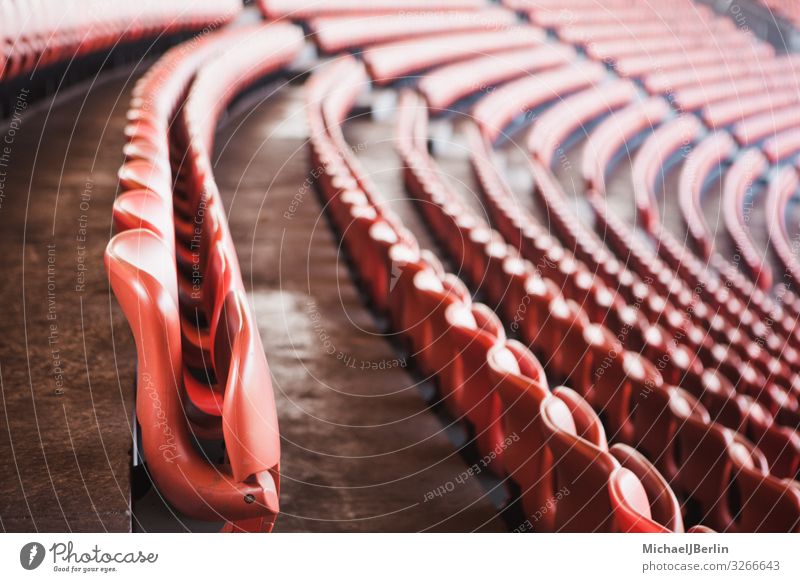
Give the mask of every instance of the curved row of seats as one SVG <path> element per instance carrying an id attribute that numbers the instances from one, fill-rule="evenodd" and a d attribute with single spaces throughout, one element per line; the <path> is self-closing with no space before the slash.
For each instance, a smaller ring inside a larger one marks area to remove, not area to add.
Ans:
<path id="1" fill-rule="evenodd" d="M 141 0 L 137 2 L 118 0 L 105 0 L 102 5 L 75 0 L 10 0 L 2 3 L 0 14 L 2 29 L 0 36 L 0 82 L 16 78 L 52 64 L 72 60 L 90 53 L 108 50 L 119 44 L 187 31 L 199 30 L 205 27 L 218 27 L 233 18 L 241 9 L 240 0 L 183 0 L 164 3 L 157 0 Z"/>
<path id="2" fill-rule="evenodd" d="M 659 401 L 649 391 L 665 389 L 669 394 L 668 401 L 684 398 L 687 403 L 694 404 L 694 400 L 679 389 L 662 388 L 660 375 L 643 357 L 612 343 L 613 334 L 602 326 L 591 325 L 579 314 L 581 308 L 570 300 L 583 301 L 584 292 L 558 300 L 557 288 L 568 294 L 580 284 L 581 272 L 561 265 L 551 267 L 556 278 L 548 279 L 541 267 L 535 276 L 533 265 L 519 260 L 513 247 L 505 247 L 501 237 L 482 224 L 480 218 L 465 209 L 437 176 L 437 171 L 424 146 L 424 123 L 410 115 L 408 120 L 401 118 L 400 150 L 407 165 L 406 180 L 412 194 L 421 197 L 424 213 L 459 267 L 500 311 L 507 313 L 520 308 L 512 302 L 523 296 L 531 298 L 521 329 L 524 340 L 547 358 L 546 367 L 562 377 L 569 377 L 578 391 L 586 397 L 603 416 L 614 440 L 629 442 L 639 440 L 637 446 L 649 447 L 654 459 L 666 456 L 667 451 L 653 449 L 655 438 L 648 443 L 647 431 L 652 429 L 651 420 L 665 416 L 653 406 L 637 438 L 635 426 L 644 409 Z M 789 470 L 794 477 L 800 462 L 800 444 L 792 431 L 778 428 L 771 424 L 768 415 L 762 412 L 762 416 L 753 416 L 751 422 L 756 426 L 763 417 L 771 437 L 777 436 L 776 442 L 765 439 L 778 472 Z M 755 479 L 748 487 L 758 487 L 759 510 L 743 520 L 753 527 L 760 519 L 779 528 L 785 527 L 797 517 L 795 489 L 788 489 L 788 508 L 792 510 L 794 517 L 780 525 L 762 512 L 773 500 L 756 483 L 760 478 L 748 475 Z M 702 473 L 707 467 L 704 455 L 687 459 L 673 480 L 678 483 Z M 540 304 L 535 296 L 526 293 L 537 277 L 556 294 L 549 303 Z M 590 375 L 609 354 L 620 354 L 599 379 Z M 425 111 L 408 93 L 401 102 L 402 112 Z M 717 527 L 736 528 L 736 524 L 726 523 L 712 510 L 708 517 Z M 620 408 L 628 397 L 638 401 L 631 407 L 638 411 L 627 416 Z M 715 503 L 725 486 L 724 478 L 716 497 L 694 500 L 706 505 Z M 789 484 L 769 476 L 763 480 L 784 489 Z M 697 418 L 678 416 L 675 424 L 689 424 Z M 541 473 L 529 473 L 528 477 L 540 478 Z M 753 447 L 740 438 L 739 445 Z M 470 377 L 478 376 L 480 372 L 471 370 Z M 528 413 L 527 423 L 537 418 Z M 644 352 L 655 362 L 654 354 Z M 588 471 L 599 469 L 590 464 Z M 518 289 L 521 281 L 525 292 Z M 506 294 L 513 300 L 508 305 Z M 438 219 L 432 215 L 440 211 Z M 794 448 L 787 448 L 787 440 Z"/>
<path id="3" fill-rule="evenodd" d="M 659 252 L 667 263 L 694 288 L 709 289 L 708 269 L 700 261 L 705 261 L 716 270 L 724 285 L 739 292 L 739 296 L 749 298 L 749 308 L 763 321 L 771 321 L 777 333 L 766 338 L 770 349 L 776 356 L 781 356 L 793 366 L 796 362 L 795 352 L 786 343 L 796 345 L 796 328 L 793 315 L 771 300 L 765 292 L 746 279 L 734 266 L 721 257 L 714 249 L 711 231 L 706 223 L 701 206 L 703 191 L 711 175 L 723 172 L 728 160 L 733 158 L 736 151 L 735 143 L 728 133 L 722 131 L 700 136 L 694 118 L 682 116 L 677 120 L 654 132 L 643 147 L 634 165 L 634 179 L 636 179 L 636 168 L 646 165 L 652 169 L 659 164 L 648 152 L 648 146 L 658 147 L 661 142 L 668 153 L 681 149 L 687 154 L 681 170 L 677 193 L 680 211 L 686 225 L 688 235 L 701 259 L 687 251 L 663 227 L 659 226 L 657 213 L 653 212 L 651 184 L 634 183 L 634 192 L 645 229 L 655 238 Z M 763 263 L 752 249 L 752 243 L 748 242 L 754 271 Z M 679 133 L 684 119 L 693 132 L 682 137 Z M 747 326 L 752 319 L 750 315 L 739 313 L 740 317 L 747 315 L 742 321 Z M 737 202 L 729 203 L 725 208 L 735 212 Z M 738 217 L 733 217 L 737 224 L 741 221 Z M 743 232 L 749 241 L 749 234 Z"/>
<path id="4" fill-rule="evenodd" d="M 797 400 L 792 366 L 782 361 L 784 343 L 774 348 L 778 351 L 770 355 L 760 348 L 765 330 L 756 315 L 749 313 L 747 321 L 743 321 L 743 314 L 749 311 L 747 306 L 727 296 L 724 301 L 713 297 L 710 306 L 693 300 L 693 291 L 680 276 L 665 265 L 646 247 L 637 241 L 628 227 L 619 219 L 606 211 L 602 198 L 592 194 L 602 192 L 602 176 L 604 165 L 621 143 L 626 143 L 665 112 L 658 102 L 648 101 L 643 104 L 633 103 L 610 117 L 593 131 L 584 150 L 584 167 L 588 169 L 589 192 L 587 199 L 594 210 L 606 241 L 643 281 L 651 281 L 652 288 L 663 296 L 667 307 L 691 314 L 691 319 L 715 342 L 714 348 L 703 357 L 706 367 L 717 361 L 731 381 L 738 382 L 747 393 L 761 399 L 781 421 L 793 427 L 797 426 Z M 569 127 L 589 124 L 592 118 L 571 114 L 568 118 L 565 112 L 579 110 L 571 106 L 570 101 L 586 99 L 596 102 L 602 101 L 602 87 L 568 99 L 554 107 L 538 121 L 550 128 L 562 118 Z M 752 365 L 758 369 L 740 380 L 744 370 Z M 665 311 L 656 312 L 656 317 L 665 318 Z M 599 158 L 600 163 L 595 170 L 595 163 Z M 751 362 L 754 354 L 760 356 Z"/>
<path id="5" fill-rule="evenodd" d="M 658 200 L 655 191 L 656 185 L 663 180 L 663 174 L 669 160 L 684 148 L 690 147 L 699 139 L 703 127 L 698 119 L 691 115 L 680 115 L 657 128 L 648 136 L 635 156 L 632 165 L 632 176 L 634 199 L 638 218 L 643 229 L 653 234 L 657 233 L 661 224 Z"/>
<path id="6" fill-rule="evenodd" d="M 145 466 L 160 494 L 183 515 L 196 519 L 225 522 L 224 531 L 270 531 L 279 510 L 280 443 L 277 419 L 269 372 L 261 341 L 246 300 L 237 257 L 213 175 L 210 156 L 217 119 L 231 101 L 258 80 L 279 71 L 294 60 L 303 46 L 302 30 L 290 25 L 267 25 L 226 29 L 172 48 L 136 85 L 126 128 L 125 164 L 119 170 L 121 193 L 114 204 L 114 219 L 118 234 L 109 243 L 105 257 L 111 285 L 129 323 L 137 345 L 137 412 Z M 224 443 L 225 461 L 211 461 L 197 443 L 216 440 Z"/>
<path id="7" fill-rule="evenodd" d="M 553 136 L 553 131 L 541 132 L 550 136 Z M 737 278 L 737 286 L 741 287 L 742 286 L 741 282 Z M 773 341 L 772 347 L 775 349 L 780 349 L 779 346 L 775 346 Z M 507 88 L 502 88 L 498 91 L 501 93 L 504 92 Z M 740 314 L 730 314 L 733 316 L 735 315 L 736 318 L 740 317 Z M 496 112 L 496 111 L 490 108 L 486 108 L 491 111 Z M 748 349 L 753 349 L 753 346 L 748 346 Z M 788 322 L 784 321 L 784 325 L 788 325 Z M 486 101 L 490 101 L 491 97 L 486 99 Z M 495 101 L 499 103 L 499 98 Z M 587 99 L 587 101 L 592 101 L 592 99 Z M 721 303 L 725 304 L 725 301 L 721 301 Z M 734 319 L 734 321 L 738 322 L 738 319 Z M 519 83 L 522 84 L 522 82 Z"/>
<path id="8" fill-rule="evenodd" d="M 686 111 L 699 110 L 705 123 L 712 128 L 730 126 L 739 143 L 745 147 L 765 140 L 771 160 L 780 161 L 795 153 L 793 130 L 800 118 L 797 113 L 797 70 L 799 61 L 795 55 L 771 56 L 772 48 L 726 23 L 727 19 L 713 16 L 714 28 L 725 29 L 728 42 L 753 44 L 753 51 L 761 58 L 741 59 L 741 51 L 735 51 L 738 60 L 722 65 L 691 61 L 691 66 L 672 71 L 662 66 L 653 66 L 643 82 L 652 94 L 665 93 L 678 108 Z M 608 28 L 616 26 L 622 30 L 669 24 L 678 13 L 671 4 L 664 11 L 659 7 L 638 7 L 630 13 L 625 3 L 606 0 L 600 6 L 543 4 L 530 7 L 530 20 L 541 23 L 543 15 L 563 14 L 564 8 L 570 13 L 563 23 L 557 16 L 547 25 L 572 31 L 576 27 L 567 25 L 578 21 L 585 37 L 596 30 L 601 37 L 608 34 Z M 634 42 L 618 43 L 617 48 L 625 51 L 625 58 L 635 58 L 643 65 L 653 59 L 650 52 L 668 47 L 639 46 Z M 729 277 L 732 265 L 725 265 L 716 254 L 713 261 L 718 264 L 726 284 L 734 283 L 737 290 L 744 291 L 749 284 L 738 277 Z M 695 40 L 689 27 L 679 26 L 672 34 L 672 42 L 684 47 L 694 46 Z M 754 294 L 754 308 L 763 316 L 771 313 L 769 298 Z M 589 54 L 605 41 L 595 42 L 593 38 L 589 44 L 584 43 L 583 48 Z M 673 245 L 659 245 L 659 250 L 669 257 Z M 693 219 L 689 230 L 699 235 L 698 221 Z M 717 53 L 723 58 L 727 53 L 716 46 Z M 614 18 L 597 18 L 603 11 Z M 755 273 L 758 265 L 750 265 L 749 270 Z M 579 39 L 572 36 L 573 43 L 580 44 Z M 509 2 L 520 9 L 525 7 Z M 741 216 L 741 209 L 734 213 Z M 684 3 L 688 9 L 692 4 Z"/>
<path id="9" fill-rule="evenodd" d="M 800 181 L 797 172 L 794 168 L 788 166 L 782 168 L 776 172 L 768 186 L 767 207 L 767 215 L 770 226 L 770 242 L 786 271 L 786 275 L 795 286 L 800 286 L 800 263 L 797 258 L 797 243 L 789 236 L 786 225 L 788 203 L 797 191 Z"/>
<path id="10" fill-rule="evenodd" d="M 539 108 L 557 98 L 563 98 L 574 92 L 599 83 L 607 74 L 600 64 L 574 61 L 568 65 L 533 77 L 528 76 L 513 82 L 507 83 L 481 99 L 472 110 L 472 115 L 486 138 L 493 144 L 503 135 L 503 130 L 518 120 L 530 120 Z"/>
<path id="11" fill-rule="evenodd" d="M 354 16 L 342 15 L 316 17 L 308 21 L 311 38 L 323 54 L 333 54 L 344 51 L 362 49 L 373 44 L 406 40 L 422 36 L 458 32 L 502 29 L 517 23 L 513 13 L 497 8 L 463 11 L 464 10 L 438 11 L 433 7 L 429 11 L 406 14 L 400 18 L 393 14 L 378 13 L 374 14 L 360 13 Z"/>
<path id="12" fill-rule="evenodd" d="M 637 320 L 635 311 L 632 318 L 622 314 L 631 314 L 631 307 L 621 307 L 615 314 L 612 287 L 605 288 L 595 280 L 594 300 L 586 291 L 575 297 L 592 321 L 607 326 L 627 348 L 641 353 L 657 363 L 665 381 L 685 388 L 706 407 L 712 419 L 727 427 L 738 431 L 767 451 L 771 469 L 777 476 L 797 476 L 797 464 L 800 459 L 797 437 L 792 429 L 777 426 L 766 411 L 751 398 L 737 393 L 730 381 L 713 369 L 705 371 L 690 350 L 682 349 L 670 341 L 665 347 L 663 331 L 657 324 L 640 333 L 636 333 Z M 540 260 L 537 265 L 557 265 L 556 258 L 562 256 L 569 263 L 569 251 L 552 251 L 558 244 L 542 228 L 530 221 L 511 203 L 507 185 L 495 166 L 487 143 L 475 130 L 471 159 L 483 193 L 493 217 L 508 240 L 518 240 L 523 230 L 521 245 L 526 238 L 538 237 L 547 240 L 540 248 L 550 249 L 551 257 L 547 260 Z M 562 289 L 575 289 L 581 285 L 564 283 Z M 589 285 L 590 277 L 582 286 Z M 663 358 L 669 353 L 669 362 Z"/>
<path id="13" fill-rule="evenodd" d="M 706 332 L 700 333 L 689 333 L 683 326 L 687 325 L 678 318 L 677 323 L 670 323 L 674 319 L 667 313 L 665 313 L 663 307 L 659 309 L 650 310 L 650 315 L 661 319 L 662 325 L 666 325 L 671 331 L 674 336 L 680 333 L 680 337 L 685 337 L 684 341 L 691 341 L 693 337 L 697 335 L 701 339 L 705 337 Z M 706 355 L 706 366 L 712 365 L 716 361 L 719 363 L 712 353 L 707 353 L 705 348 L 701 345 L 692 345 L 692 349 L 691 353 L 700 353 L 701 357 L 705 351 Z M 602 261 L 588 252 L 584 252 L 582 256 L 588 260 L 593 266 L 598 274 L 602 277 L 603 269 Z M 615 282 L 614 277 L 609 280 L 615 285 L 618 292 L 625 292 L 621 285 L 623 284 L 624 278 L 619 279 L 620 282 Z M 568 232 L 566 236 L 570 237 L 570 244 L 576 245 L 576 251 L 579 250 L 579 242 L 574 235 Z M 728 368 L 732 381 L 738 381 L 738 372 L 733 369 Z M 598 246 L 596 241 L 592 241 L 588 246 L 596 252 Z M 567 225 L 574 229 L 575 219 L 568 221 L 569 225 L 565 224 L 563 228 L 566 230 Z M 550 204 L 555 205 L 559 204 L 558 199 L 553 200 L 548 200 Z M 647 308 L 641 316 L 648 318 Z M 725 341 L 724 337 L 716 337 L 717 341 Z M 699 312 L 698 308 L 694 306 L 694 312 Z M 630 254 L 631 248 L 626 246 L 627 250 Z M 551 180 L 547 183 L 552 186 L 553 181 Z M 652 263 L 652 257 L 647 260 Z M 726 335 L 717 333 L 717 336 Z M 562 227 L 558 223 L 557 228 Z M 633 260 L 632 264 L 638 262 Z M 602 247 L 602 243 L 600 243 L 599 247 Z M 729 329 L 728 334 L 731 334 Z"/>

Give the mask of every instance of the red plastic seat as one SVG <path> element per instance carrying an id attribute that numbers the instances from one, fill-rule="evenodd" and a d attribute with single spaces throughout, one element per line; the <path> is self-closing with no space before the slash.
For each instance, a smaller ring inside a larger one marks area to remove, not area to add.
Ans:
<path id="1" fill-rule="evenodd" d="M 505 473 L 503 432 L 501 421 L 501 403 L 492 383 L 487 362 L 487 354 L 494 346 L 505 342 L 505 334 L 502 324 L 487 306 L 479 304 L 468 305 L 461 303 L 452 303 L 445 311 L 446 330 L 444 341 L 450 345 L 450 360 L 441 371 L 440 387 L 443 401 L 457 417 L 466 419 L 472 427 L 479 452 L 488 461 L 484 465 L 497 474 L 501 475 Z"/>
<path id="2" fill-rule="evenodd" d="M 627 532 L 649 532 L 656 533 L 673 532 L 682 533 L 684 529 L 680 505 L 674 493 L 666 480 L 650 462 L 635 449 L 623 444 L 614 444 L 609 451 L 620 464 L 624 468 L 628 470 L 636 476 L 646 491 L 650 506 L 651 519 L 647 519 L 637 512 L 630 511 L 622 499 L 624 495 L 622 491 L 612 497 L 612 501 L 618 499 L 615 508 L 620 524 L 620 530 Z M 621 484 L 614 483 L 614 489 L 621 489 Z"/>
<path id="3" fill-rule="evenodd" d="M 142 430 L 142 444 L 149 471 L 162 494 L 182 512 L 195 518 L 213 521 L 245 522 L 241 527 L 251 528 L 255 519 L 260 530 L 270 530 L 278 510 L 279 441 L 277 421 L 269 376 L 259 339 L 250 326 L 240 296 L 232 295 L 228 301 L 228 326 L 231 342 L 230 354 L 220 378 L 227 377 L 222 422 L 230 468 L 212 465 L 194 448 L 182 403 L 180 334 L 175 267 L 168 259 L 171 250 L 151 231 L 134 229 L 119 234 L 108 244 L 106 264 L 113 289 L 129 322 L 137 344 L 138 364 L 137 414 Z"/>
<path id="4" fill-rule="evenodd" d="M 765 291 L 771 288 L 773 283 L 772 270 L 756 247 L 749 225 L 749 215 L 745 216 L 745 205 L 750 203 L 744 198 L 755 195 L 751 192 L 755 183 L 767 168 L 767 161 L 760 151 L 754 149 L 740 154 L 729 169 L 725 177 L 722 200 L 723 215 L 727 229 L 743 260 L 744 266 L 751 276 L 755 285 Z"/>
<path id="5" fill-rule="evenodd" d="M 583 91 L 565 99 L 542 114 L 532 128 L 528 141 L 529 148 L 539 162 L 549 168 L 557 151 L 563 147 L 568 137 L 577 129 L 585 126 L 591 121 L 628 104 L 632 101 L 636 93 L 634 85 L 627 81 L 619 81 Z"/>
<path id="6" fill-rule="evenodd" d="M 664 167 L 669 159 L 682 148 L 687 148 L 699 137 L 702 126 L 695 116 L 683 115 L 674 120 L 667 122 L 649 136 L 633 160 L 632 177 L 634 194 L 637 211 L 643 227 L 651 233 L 657 232 L 660 221 L 659 205 L 654 190 L 657 182 L 663 179 Z"/>
<path id="7" fill-rule="evenodd" d="M 520 489 L 523 509 L 528 519 L 543 523 L 537 529 L 551 532 L 554 528 L 554 512 L 547 512 L 549 498 L 553 497 L 552 478 L 552 458 L 540 427 L 540 406 L 550 395 L 544 370 L 536 359 L 524 345 L 511 339 L 494 347 L 486 354 L 491 381 L 502 404 L 502 424 L 508 444 L 504 452 L 504 462 L 507 473 Z"/>
<path id="8" fill-rule="evenodd" d="M 719 169 L 732 153 L 735 145 L 728 133 L 715 133 L 701 141 L 688 157 L 681 172 L 679 188 L 679 199 L 682 216 L 687 226 L 691 238 L 702 257 L 708 258 L 713 248 L 710 236 L 710 230 L 705 220 L 700 201 L 703 189 L 707 178 L 715 169 Z"/>
<path id="9" fill-rule="evenodd" d="M 688 416 L 676 429 L 674 449 L 678 471 L 672 483 L 676 491 L 690 496 L 696 505 L 695 511 L 702 521 L 719 531 L 737 530 L 736 521 L 741 519 L 742 504 L 747 498 L 743 497 L 740 478 L 745 473 L 740 469 L 744 466 L 763 475 L 766 471 L 767 463 L 762 454 L 743 438 L 729 430 Z"/>
<path id="10" fill-rule="evenodd" d="M 618 532 L 641 529 L 643 521 L 651 519 L 650 506 L 646 491 L 635 474 L 621 466 L 603 447 L 604 443 L 593 442 L 581 435 L 581 430 L 564 399 L 569 389 L 555 389 L 555 397 L 546 400 L 541 407 L 543 438 L 553 454 L 554 492 L 563 488 L 568 492 L 556 504 L 554 530 L 561 532 Z"/>

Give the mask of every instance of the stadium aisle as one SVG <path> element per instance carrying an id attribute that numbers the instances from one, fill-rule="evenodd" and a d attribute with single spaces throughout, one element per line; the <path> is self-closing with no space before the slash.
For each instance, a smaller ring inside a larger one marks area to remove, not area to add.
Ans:
<path id="1" fill-rule="evenodd" d="M 0 529 L 15 531 L 130 531 L 131 429 L 135 351 L 127 325 L 110 293 L 102 257 L 111 232 L 111 209 L 117 187 L 116 171 L 120 164 L 130 70 L 120 71 L 90 85 L 83 85 L 52 101 L 42 102 L 1 129 L 7 160 L 3 167 L 0 243 L 0 268 L 5 282 L 0 286 L 0 302 L 4 307 L 0 337 L 0 374 L 4 412 L 0 419 L 0 473 L 13 478 L 0 480 Z M 22 92 L 18 109 L 27 109 Z"/>
<path id="2" fill-rule="evenodd" d="M 382 334 L 373 314 L 365 307 L 338 251 L 338 243 L 326 220 L 316 193 L 304 182 L 309 175 L 302 87 L 290 86 L 230 119 L 217 136 L 218 161 L 214 170 L 228 213 L 243 273 L 272 373 L 282 437 L 282 509 L 275 531 L 496 531 L 506 529 L 476 475 L 463 479 L 468 465 L 457 452 L 452 440 L 464 438 L 455 430 L 447 430 L 441 420 L 429 411 L 418 382 L 407 370 L 407 357 L 400 354 Z"/>

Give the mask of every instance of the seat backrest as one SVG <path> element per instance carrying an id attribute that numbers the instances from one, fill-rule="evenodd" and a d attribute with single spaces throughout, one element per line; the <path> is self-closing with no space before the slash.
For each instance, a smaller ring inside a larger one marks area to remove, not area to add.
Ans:
<path id="1" fill-rule="evenodd" d="M 553 454 L 554 481 L 553 490 L 563 489 L 569 493 L 558 502 L 556 509 L 555 531 L 578 532 L 608 532 L 614 529 L 613 509 L 609 493 L 609 480 L 619 466 L 609 454 L 577 435 L 574 421 L 567 405 L 559 398 L 550 398 L 541 406 L 543 437 Z"/>
<path id="2" fill-rule="evenodd" d="M 650 503 L 647 493 L 637 475 L 627 468 L 622 467 L 613 472 L 610 476 L 608 486 L 614 521 L 613 530 L 623 533 L 668 533 L 669 529 L 652 519 Z"/>
<path id="3" fill-rule="evenodd" d="M 634 473 L 646 492 L 649 503 L 649 514 L 655 524 L 666 530 L 681 533 L 684 529 L 680 506 L 676 496 L 667 482 L 654 466 L 640 453 L 633 448 L 623 444 L 616 444 L 611 447 L 610 452 L 624 468 Z M 641 524 L 645 529 L 649 529 L 646 524 Z M 652 529 L 657 531 L 658 527 Z"/>
<path id="4" fill-rule="evenodd" d="M 579 436 L 603 450 L 607 450 L 608 444 L 604 428 L 598 416 L 585 399 L 576 392 L 564 386 L 560 386 L 553 389 L 553 394 L 566 405 L 570 412 L 574 423 L 577 437 Z"/>
<path id="5" fill-rule="evenodd" d="M 225 385 L 222 422 L 227 454 L 235 480 L 242 481 L 263 471 L 271 471 L 276 479 L 279 472 L 280 447 L 277 414 L 268 366 L 258 331 L 250 315 L 245 296 L 241 290 L 235 289 L 226 294 L 213 342 L 215 368 L 219 381 Z"/>

